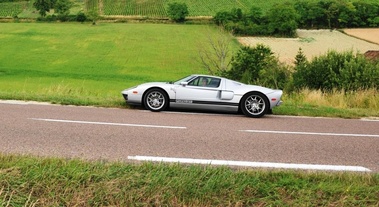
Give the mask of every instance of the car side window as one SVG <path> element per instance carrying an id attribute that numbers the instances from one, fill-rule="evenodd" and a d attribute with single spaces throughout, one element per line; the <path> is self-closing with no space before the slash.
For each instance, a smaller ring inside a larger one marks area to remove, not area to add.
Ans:
<path id="1" fill-rule="evenodd" d="M 212 87 L 215 88 L 219 87 L 221 80 L 222 79 L 216 78 L 211 78 L 211 79 L 208 84 L 208 87 Z"/>
<path id="2" fill-rule="evenodd" d="M 215 88 L 219 87 L 221 81 L 222 80 L 218 78 L 204 77 L 197 77 L 197 78 L 191 81 L 188 85 L 194 86 L 205 87 L 211 87 Z"/>
<path id="3" fill-rule="evenodd" d="M 198 77 L 196 78 L 190 82 L 189 81 L 188 85 L 195 86 L 206 86 L 208 83 L 208 78 L 204 77 Z"/>
<path id="4" fill-rule="evenodd" d="M 190 82 L 189 81 L 188 85 L 193 86 L 198 86 L 199 84 L 199 78 L 200 77 L 196 78 Z"/>

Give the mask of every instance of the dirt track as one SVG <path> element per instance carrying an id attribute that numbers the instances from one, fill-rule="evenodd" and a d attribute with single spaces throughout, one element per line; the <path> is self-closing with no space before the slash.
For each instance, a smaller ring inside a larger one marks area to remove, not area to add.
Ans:
<path id="1" fill-rule="evenodd" d="M 325 54 L 329 50 L 333 50 L 341 52 L 351 50 L 362 53 L 366 52 L 368 50 L 379 50 L 379 44 L 370 43 L 375 41 L 379 43 L 379 29 L 368 29 L 366 30 L 346 30 L 349 35 L 344 34 L 341 32 L 334 30 L 297 30 L 298 38 L 281 38 L 259 37 L 241 37 L 237 38 L 241 44 L 249 46 L 254 46 L 259 43 L 269 46 L 272 50 L 279 58 L 280 61 L 290 64 L 292 64 L 300 47 L 309 60 L 317 56 Z M 371 42 L 363 40 L 368 38 Z M 360 37 L 360 39 L 352 37 L 354 36 Z"/>
<path id="2" fill-rule="evenodd" d="M 370 42 L 375 43 L 379 45 L 379 29 L 377 28 L 374 28 L 370 29 L 345 29 L 344 32 L 349 35 L 356 37 L 360 39 L 366 40 Z"/>

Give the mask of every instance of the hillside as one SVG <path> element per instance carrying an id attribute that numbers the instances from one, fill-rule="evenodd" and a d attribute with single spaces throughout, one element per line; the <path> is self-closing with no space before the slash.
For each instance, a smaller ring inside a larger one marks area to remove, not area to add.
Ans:
<path id="1" fill-rule="evenodd" d="M 264 1 L 258 0 L 73 0 L 74 4 L 71 10 L 71 14 L 75 15 L 80 11 L 86 11 L 94 8 L 98 8 L 101 15 L 110 16 L 136 16 L 148 18 L 167 18 L 167 8 L 169 3 L 176 2 L 184 2 L 188 7 L 190 17 L 214 16 L 218 11 L 229 11 L 235 8 L 239 8 L 246 12 L 253 6 L 258 7 L 265 11 L 278 3 L 283 1 L 277 0 L 268 0 Z M 28 1 L 0 3 L 0 18 L 8 17 L 9 18 L 16 16 L 23 18 L 37 18 L 38 14 L 33 7 L 34 0 Z M 377 0 L 361 0 L 361 2 L 373 3 L 377 3 Z M 287 0 L 290 2 L 294 2 L 298 0 Z M 311 2 L 319 0 L 306 0 Z"/>

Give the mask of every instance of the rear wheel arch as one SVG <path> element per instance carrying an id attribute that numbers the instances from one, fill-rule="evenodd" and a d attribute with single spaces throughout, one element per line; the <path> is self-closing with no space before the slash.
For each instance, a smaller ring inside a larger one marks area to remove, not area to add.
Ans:
<path id="1" fill-rule="evenodd" d="M 264 94 L 258 91 L 250 91 L 243 95 L 240 101 L 238 110 L 240 111 L 247 116 L 255 118 L 259 118 L 263 116 L 269 112 L 270 108 L 270 103 L 268 97 Z M 246 108 L 246 101 L 252 97 L 260 97 L 262 100 L 264 104 L 264 108 L 260 110 L 258 108 L 256 112 L 253 110 Z"/>

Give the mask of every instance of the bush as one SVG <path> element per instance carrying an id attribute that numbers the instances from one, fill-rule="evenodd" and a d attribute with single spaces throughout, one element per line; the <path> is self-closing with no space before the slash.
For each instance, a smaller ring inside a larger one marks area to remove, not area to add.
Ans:
<path id="1" fill-rule="evenodd" d="M 213 21 L 218 25 L 225 25 L 227 23 L 232 21 L 233 19 L 231 13 L 229 12 L 223 11 L 225 12 L 217 12 L 217 14 L 213 17 Z"/>
<path id="2" fill-rule="evenodd" d="M 297 64 L 295 73 L 293 75 L 293 79 L 295 88 L 304 88 L 315 89 L 324 91 L 339 90 L 352 91 L 360 89 L 379 88 L 379 64 L 365 59 L 363 55 L 359 54 L 355 54 L 351 51 L 340 53 L 334 51 L 330 51 L 325 55 L 320 56 L 309 62 L 302 62 L 302 64 Z"/>
<path id="3" fill-rule="evenodd" d="M 168 9 L 168 14 L 171 19 L 177 22 L 182 22 L 184 21 L 186 16 L 189 14 L 187 5 L 184 3 L 178 3 L 174 2 L 176 3 L 170 3 Z"/>
<path id="4" fill-rule="evenodd" d="M 254 48 L 246 47 L 242 47 L 234 57 L 231 64 L 232 66 L 231 70 L 227 72 L 226 76 L 231 79 L 240 81 L 244 83 L 251 84 L 256 84 L 274 88 L 285 88 L 286 83 L 290 76 L 290 72 L 284 65 L 280 64 L 278 59 L 274 55 L 270 48 L 261 44 L 257 44 Z"/>
<path id="5" fill-rule="evenodd" d="M 57 16 L 53 14 L 54 15 L 48 15 L 43 17 L 41 16 L 37 18 L 37 21 L 46 22 L 54 22 L 58 20 L 58 17 Z"/>
<path id="6" fill-rule="evenodd" d="M 87 16 L 82 12 L 79 12 L 76 17 L 76 21 L 83 23 L 84 22 L 87 20 Z"/>

